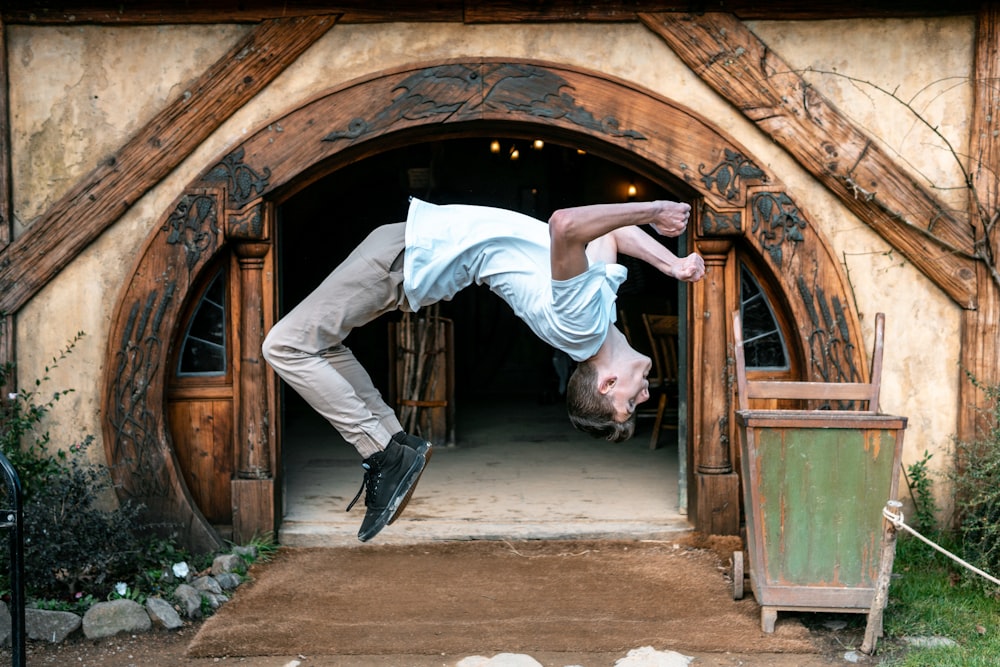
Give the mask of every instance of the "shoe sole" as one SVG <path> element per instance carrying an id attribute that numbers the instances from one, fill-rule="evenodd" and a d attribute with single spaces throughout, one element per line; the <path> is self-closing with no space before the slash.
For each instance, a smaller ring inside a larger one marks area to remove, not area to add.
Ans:
<path id="1" fill-rule="evenodd" d="M 394 497 L 382 512 L 378 518 L 369 528 L 367 532 L 358 532 L 359 541 L 365 542 L 373 538 L 386 526 L 392 521 L 399 512 L 401 506 L 405 505 L 422 473 L 426 460 L 424 456 L 417 456 L 401 482 Z"/>
<path id="2" fill-rule="evenodd" d="M 398 519 L 402 514 L 408 503 L 427 464 L 430 460 L 433 454 L 433 447 L 431 443 L 424 441 L 421 446 L 416 448 L 417 453 L 423 457 L 424 461 L 424 466 L 418 474 L 417 478 L 413 483 L 402 502 L 394 514 L 389 520 L 387 525 L 390 525 Z"/>

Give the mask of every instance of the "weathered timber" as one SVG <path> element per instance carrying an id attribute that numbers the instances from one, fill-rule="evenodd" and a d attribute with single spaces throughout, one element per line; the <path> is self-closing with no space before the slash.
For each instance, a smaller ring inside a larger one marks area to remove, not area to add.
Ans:
<path id="1" fill-rule="evenodd" d="M 12 207 L 11 150 L 9 127 L 10 112 L 9 107 L 6 32 L 4 22 L 0 19 L 0 249 L 7 247 L 13 234 Z M 0 367 L 15 363 L 15 347 L 13 338 L 14 326 L 14 317 L 0 310 Z M 17 390 L 15 373 L 9 373 L 5 378 L 6 382 L 0 385 L 0 396 L 6 396 Z"/>
<path id="2" fill-rule="evenodd" d="M 130 206 L 171 171 L 241 106 L 264 88 L 337 22 L 330 16 L 267 21 L 255 29 L 187 88 L 183 94 L 160 112 L 116 153 L 92 171 L 57 202 L 20 237 L 0 253 L 0 312 L 14 313 L 84 248 L 127 211 Z"/>
<path id="3" fill-rule="evenodd" d="M 967 370 L 982 386 L 997 386 L 1000 382 L 1000 290 L 996 262 L 1000 254 L 1000 231 L 993 223 L 1000 212 L 1000 139 L 996 136 L 1000 123 L 1000 93 L 995 84 L 1000 71 L 1000 7 L 987 3 L 978 18 L 974 79 L 974 106 L 970 130 L 970 164 L 974 193 L 970 214 L 976 229 L 979 251 L 986 260 L 980 266 L 977 273 L 979 291 L 978 310 L 964 314 L 961 336 L 961 368 Z M 984 422 L 991 404 L 988 396 L 964 377 L 960 378 L 958 439 L 967 442 L 978 440 L 989 426 Z"/>
<path id="4" fill-rule="evenodd" d="M 353 23 L 400 21 L 462 21 L 463 8 L 461 0 L 451 0 L 428 3 L 422 0 L 406 0 L 389 3 L 374 3 L 369 0 L 359 0 L 337 3 L 315 2 L 277 2 L 273 0 L 218 0 L 211 2 L 179 3 L 168 0 L 141 0 L 124 3 L 93 0 L 82 2 L 41 2 L 34 0 L 16 1 L 7 2 L 1 13 L 9 22 L 36 25 L 83 24 L 128 25 L 233 23 L 255 23 L 267 20 L 324 16 L 339 17 Z"/>
<path id="5" fill-rule="evenodd" d="M 892 160 L 879 146 L 852 123 L 743 24 L 731 14 L 711 13 L 700 15 L 666 14 L 642 14 L 645 24 L 664 39 L 692 71 L 755 123 L 840 198 L 844 205 L 875 230 L 963 308 L 976 308 L 975 261 L 972 257 L 974 241 L 968 221 L 950 211 Z"/>
<path id="6" fill-rule="evenodd" d="M 5 22 L 0 18 L 0 248 L 6 247 L 12 237 L 12 191 L 11 168 L 10 114 L 7 48 Z"/>
<path id="7" fill-rule="evenodd" d="M 560 22 L 574 21 L 607 22 L 636 21 L 639 12 L 689 12 L 694 5 L 690 1 L 624 0 L 585 3 L 578 0 L 550 0 L 544 3 L 528 0 L 438 0 L 432 3 L 421 0 L 399 0 L 389 3 L 374 3 L 369 0 L 356 0 L 336 3 L 265 0 L 211 0 L 195 3 L 178 3 L 167 0 L 90 0 L 84 1 L 6 0 L 0 14 L 10 23 L 41 25 L 97 23 L 121 25 L 140 24 L 247 22 L 312 15 L 340 15 L 342 23 L 409 21 L 448 21 L 473 23 Z M 890 0 L 863 1 L 859 0 L 840 1 L 822 0 L 806 3 L 783 0 L 718 0 L 712 4 L 715 11 L 725 11 L 745 19 L 826 19 L 932 16 L 976 13 L 978 2 L 959 0 L 947 4 L 928 0 L 912 0 L 906 3 Z"/>

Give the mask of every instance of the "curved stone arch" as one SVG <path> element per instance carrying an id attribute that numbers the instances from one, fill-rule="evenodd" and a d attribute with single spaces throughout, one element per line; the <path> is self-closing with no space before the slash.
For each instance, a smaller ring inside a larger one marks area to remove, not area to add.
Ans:
<path id="1" fill-rule="evenodd" d="M 841 366 L 841 356 L 864 375 L 857 316 L 848 304 L 846 282 L 824 238 L 783 190 L 780 181 L 707 120 L 665 98 L 606 75 L 550 63 L 487 59 L 409 66 L 345 84 L 273 120 L 208 166 L 185 190 L 154 226 L 121 296 L 111 326 L 105 378 L 104 444 L 121 496 L 145 502 L 152 520 L 168 520 L 186 530 L 193 545 L 219 540 L 191 500 L 181 477 L 165 420 L 166 343 L 179 324 L 180 310 L 200 271 L 229 243 L 268 243 L 272 237 L 265 202 L 280 199 L 324 172 L 345 151 L 373 152 L 404 133 L 473 133 L 478 125 L 530 125 L 540 136 L 574 138 L 618 155 L 628 154 L 660 171 L 658 176 L 684 183 L 701 205 L 695 241 L 729 240 L 759 253 L 780 283 L 797 319 L 803 350 L 817 349 L 810 373 L 818 379 L 833 379 L 820 369 Z M 815 345 L 820 329 L 835 334 L 842 345 Z"/>

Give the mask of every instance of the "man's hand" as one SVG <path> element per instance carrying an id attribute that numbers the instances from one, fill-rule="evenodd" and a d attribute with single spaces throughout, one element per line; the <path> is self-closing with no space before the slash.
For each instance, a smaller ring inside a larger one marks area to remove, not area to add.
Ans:
<path id="1" fill-rule="evenodd" d="M 679 258 L 677 262 L 672 268 L 672 273 L 675 279 L 687 282 L 696 282 L 702 279 L 705 274 L 705 266 L 703 258 L 697 254 L 692 254 L 683 258 Z"/>
<path id="2" fill-rule="evenodd" d="M 685 231 L 690 215 L 691 207 L 687 203 L 667 201 L 658 201 L 659 209 L 652 223 L 653 228 L 661 235 L 669 237 L 678 237 Z"/>

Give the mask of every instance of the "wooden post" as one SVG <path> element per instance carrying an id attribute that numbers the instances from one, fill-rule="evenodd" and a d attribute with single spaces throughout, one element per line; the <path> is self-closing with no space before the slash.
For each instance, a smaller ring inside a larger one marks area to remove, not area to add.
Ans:
<path id="1" fill-rule="evenodd" d="M 6 36 L 5 24 L 0 17 L 0 248 L 4 248 L 9 244 L 13 234 L 11 163 L 10 120 Z M 0 311 L 0 365 L 15 363 L 14 324 L 14 314 Z M 16 390 L 16 374 L 12 373 L 6 379 L 6 384 L 0 387 L 0 397 L 5 397 Z"/>
<path id="2" fill-rule="evenodd" d="M 869 611 L 864 639 L 860 648 L 860 652 L 870 655 L 874 653 L 878 637 L 883 636 L 883 614 L 887 601 L 888 591 L 894 562 L 896 538 L 897 531 L 892 521 L 885 519 L 880 564 L 873 601 Z M 899 501 L 889 500 L 886 505 L 886 510 L 895 516 L 903 505 Z"/>
<path id="3" fill-rule="evenodd" d="M 698 530 L 710 534 L 739 534 L 739 478 L 733 467 L 731 452 L 729 423 L 731 409 L 730 392 L 727 381 L 728 369 L 726 278 L 728 257 L 732 244 L 729 239 L 700 239 L 697 246 L 706 263 L 706 278 L 697 285 L 702 299 L 696 300 L 695 317 L 700 320 L 702 348 L 698 362 L 700 369 L 696 384 L 700 389 L 698 432 L 694 455 L 695 497 L 695 524 Z"/>
<path id="4" fill-rule="evenodd" d="M 233 540 L 241 544 L 255 536 L 273 531 L 275 518 L 275 487 L 271 467 L 269 434 L 270 430 L 264 361 L 261 352 L 264 333 L 262 274 L 264 259 L 271 245 L 265 242 L 249 242 L 235 244 L 239 267 L 240 298 L 239 303 L 239 362 L 237 370 L 239 378 L 238 415 L 236 428 L 237 456 L 236 478 L 232 483 Z"/>

